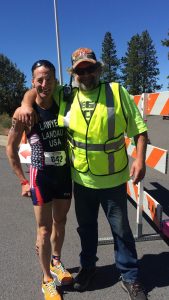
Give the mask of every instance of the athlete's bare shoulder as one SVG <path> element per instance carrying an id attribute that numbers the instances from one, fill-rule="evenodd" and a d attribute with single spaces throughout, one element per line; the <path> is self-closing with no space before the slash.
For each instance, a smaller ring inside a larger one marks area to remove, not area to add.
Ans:
<path id="1" fill-rule="evenodd" d="M 33 88 L 27 91 L 26 92 L 24 95 L 23 99 L 21 104 L 24 105 L 32 106 L 32 105 L 35 101 L 37 96 L 37 92 L 35 88 Z"/>
<path id="2" fill-rule="evenodd" d="M 19 118 L 19 115 L 20 107 L 18 107 L 15 111 L 12 118 L 13 119 L 19 120 L 18 116 Z"/>

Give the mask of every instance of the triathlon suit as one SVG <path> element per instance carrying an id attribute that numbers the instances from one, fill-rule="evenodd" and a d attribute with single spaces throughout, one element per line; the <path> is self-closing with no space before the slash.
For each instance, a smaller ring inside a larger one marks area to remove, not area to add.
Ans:
<path id="1" fill-rule="evenodd" d="M 27 135 L 28 140 L 30 144 L 31 150 L 30 180 L 31 193 L 33 205 L 42 205 L 51 201 L 54 199 L 70 199 L 72 191 L 72 184 L 68 159 L 67 151 L 66 132 L 65 128 L 58 127 L 57 117 L 59 109 L 54 100 L 51 108 L 47 109 L 42 109 L 36 103 L 33 108 L 36 110 L 39 120 L 37 124 L 35 124 L 31 130 Z"/>

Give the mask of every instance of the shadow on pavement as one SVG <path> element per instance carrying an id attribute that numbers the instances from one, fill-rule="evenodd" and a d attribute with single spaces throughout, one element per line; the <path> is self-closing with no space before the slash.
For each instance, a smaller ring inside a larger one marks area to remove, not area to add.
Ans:
<path id="1" fill-rule="evenodd" d="M 111 265 L 101 266 L 97 266 L 97 269 L 96 274 L 92 280 L 91 279 L 91 283 L 89 287 L 86 291 L 88 291 L 101 290 L 112 286 L 118 282 L 119 281 L 119 277 L 120 275 L 117 269 L 116 268 L 115 264 Z M 75 292 L 72 286 L 63 286 L 62 289 L 64 294 L 68 292 Z M 69 268 L 69 271 L 72 273 L 76 273 L 78 272 L 78 268 Z"/>
<path id="2" fill-rule="evenodd" d="M 159 254 L 146 254 L 139 260 L 141 281 L 147 294 L 157 287 L 160 288 L 169 287 L 169 252 L 163 252 Z M 112 286 L 116 284 L 119 280 L 120 275 L 114 264 L 113 265 L 101 266 L 97 267 L 97 271 L 95 276 L 92 280 L 90 285 L 87 291 L 101 290 Z M 72 286 L 62 287 L 63 294 L 66 294 L 68 292 L 75 292 Z M 68 270 L 72 273 L 77 273 L 79 268 L 72 268 Z"/>
<path id="3" fill-rule="evenodd" d="M 139 260 L 141 281 L 147 293 L 151 292 L 156 287 L 160 288 L 169 287 L 169 252 L 163 252 L 159 254 L 146 254 Z M 114 264 L 113 265 L 101 266 L 97 267 L 97 271 L 95 276 L 92 280 L 90 285 L 87 291 L 101 290 L 112 286 L 116 284 L 119 280 L 120 275 Z M 63 294 L 70 292 L 74 292 L 73 287 L 69 286 L 62 287 Z M 68 270 L 72 273 L 77 273 L 79 268 L 72 268 Z"/>
<path id="4" fill-rule="evenodd" d="M 150 292 L 152 290 L 157 287 L 168 287 L 169 285 L 169 254 L 168 252 L 164 252 L 156 255 L 152 254 L 144 255 L 141 260 L 139 260 L 141 271 L 141 280 L 145 288 L 146 292 Z"/>

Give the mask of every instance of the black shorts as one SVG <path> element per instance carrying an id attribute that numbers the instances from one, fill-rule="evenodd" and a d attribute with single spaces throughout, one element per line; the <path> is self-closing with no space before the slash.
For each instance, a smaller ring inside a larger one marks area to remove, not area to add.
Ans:
<path id="1" fill-rule="evenodd" d="M 34 167 L 30 166 L 30 180 L 31 194 L 33 205 L 42 205 L 45 203 L 51 202 L 54 199 L 71 199 L 72 195 L 72 182 L 71 178 L 70 169 L 67 165 L 64 166 L 59 167 L 51 166 L 47 166 L 43 169 L 45 170 L 40 170 Z"/>

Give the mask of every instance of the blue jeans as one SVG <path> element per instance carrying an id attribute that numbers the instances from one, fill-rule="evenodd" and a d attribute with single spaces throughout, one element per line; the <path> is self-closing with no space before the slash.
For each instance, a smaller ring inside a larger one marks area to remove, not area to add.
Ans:
<path id="1" fill-rule="evenodd" d="M 98 236 L 98 218 L 99 206 L 101 205 L 105 213 L 107 219 L 110 225 L 114 240 L 114 249 L 116 266 L 120 270 L 123 281 L 132 282 L 138 280 L 138 262 L 134 239 L 129 225 L 127 209 L 127 198 L 126 183 L 114 188 L 104 189 L 94 189 L 85 187 L 76 183 L 75 182 L 74 187 L 75 208 L 78 225 L 77 231 L 80 237 L 82 250 L 80 254 L 80 262 L 82 267 L 90 267 L 95 266 L 96 262 L 98 259 L 96 255 L 97 254 Z"/>

